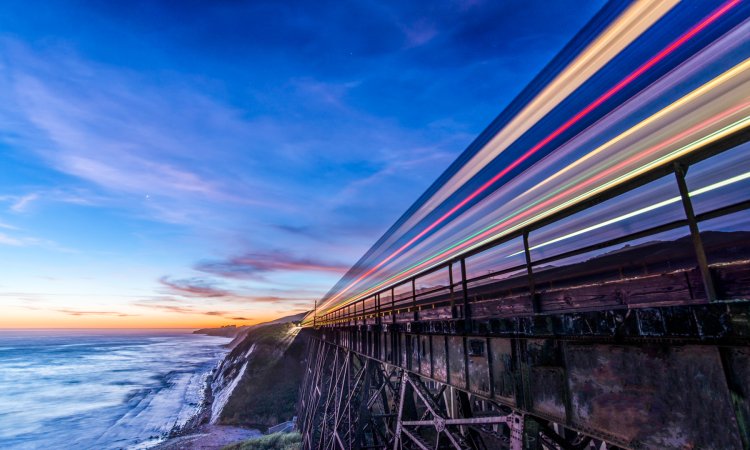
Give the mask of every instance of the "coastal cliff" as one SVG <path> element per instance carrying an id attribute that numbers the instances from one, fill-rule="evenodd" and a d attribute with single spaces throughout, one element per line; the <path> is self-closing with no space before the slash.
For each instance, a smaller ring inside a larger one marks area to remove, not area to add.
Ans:
<path id="1" fill-rule="evenodd" d="M 185 427 L 173 431 L 169 440 L 158 446 L 158 450 L 221 448 L 225 445 L 260 435 L 260 431 L 293 419 L 295 406 L 304 369 L 305 350 L 304 331 L 297 325 L 305 313 L 285 317 L 266 323 L 248 327 L 224 327 L 217 329 L 196 330 L 196 334 L 234 333 L 224 337 L 235 337 L 227 346 L 230 350 L 212 373 L 205 387 L 204 402 L 200 412 Z"/>

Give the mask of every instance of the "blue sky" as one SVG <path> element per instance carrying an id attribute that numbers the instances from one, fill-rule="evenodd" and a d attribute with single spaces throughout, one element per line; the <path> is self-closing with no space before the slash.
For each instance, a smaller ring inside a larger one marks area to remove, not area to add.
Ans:
<path id="1" fill-rule="evenodd" d="M 595 13 L 602 2 L 486 1 L 430 2 L 162 2 L 4 1 L 0 25 L 0 257 L 4 261 L 0 284 L 0 300 L 8 314 L 0 326 L 183 325 L 246 323 L 306 308 L 323 295 L 474 138 Z"/>

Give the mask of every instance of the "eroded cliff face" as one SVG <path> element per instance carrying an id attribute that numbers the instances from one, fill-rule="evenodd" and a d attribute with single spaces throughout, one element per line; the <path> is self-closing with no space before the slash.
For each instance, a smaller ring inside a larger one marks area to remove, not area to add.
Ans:
<path id="1" fill-rule="evenodd" d="M 245 354 L 241 353 L 232 358 L 225 359 L 219 367 L 216 378 L 212 381 L 211 388 L 214 396 L 211 408 L 210 423 L 214 424 L 218 422 L 222 411 L 235 389 L 243 377 L 251 358 L 256 344 L 252 344 Z"/>
<path id="2" fill-rule="evenodd" d="M 211 385 L 213 396 L 210 418 L 210 423 L 239 425 L 259 427 L 268 427 L 291 419 L 294 415 L 294 410 L 304 369 L 305 345 L 304 338 L 300 336 L 301 329 L 292 323 L 278 323 L 254 327 L 248 330 L 242 340 L 234 343 L 234 347 L 215 371 Z"/>

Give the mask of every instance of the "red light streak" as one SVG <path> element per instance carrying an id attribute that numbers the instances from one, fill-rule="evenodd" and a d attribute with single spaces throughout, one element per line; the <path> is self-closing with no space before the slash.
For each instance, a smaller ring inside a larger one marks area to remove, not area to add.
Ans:
<path id="1" fill-rule="evenodd" d="M 564 196 L 581 189 L 602 178 L 616 171 L 677 141 L 713 123 L 729 116 L 745 108 L 750 107 L 750 102 L 746 102 L 710 118 L 688 129 L 677 135 L 650 148 L 639 154 L 626 159 L 580 184 L 558 194 L 511 218 L 456 246 L 441 253 L 413 268 L 400 274 L 402 277 L 407 276 L 436 261 L 443 258 L 448 254 L 464 248 L 486 237 L 490 236 L 505 226 L 517 221 L 545 207 Z"/>

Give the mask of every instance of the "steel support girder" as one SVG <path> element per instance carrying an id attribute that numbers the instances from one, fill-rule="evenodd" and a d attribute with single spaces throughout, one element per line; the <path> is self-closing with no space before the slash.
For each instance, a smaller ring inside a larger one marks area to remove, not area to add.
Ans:
<path id="1" fill-rule="evenodd" d="M 325 342 L 311 339 L 306 376 L 301 392 L 299 417 L 304 449 L 425 449 L 466 449 L 477 448 L 469 443 L 464 434 L 471 428 L 504 425 L 511 431 L 508 448 L 522 450 L 523 418 L 513 413 L 494 411 L 492 416 L 462 417 L 459 409 L 446 409 L 446 385 L 429 381 L 436 385 L 431 389 L 421 377 L 402 368 L 366 357 Z"/>

